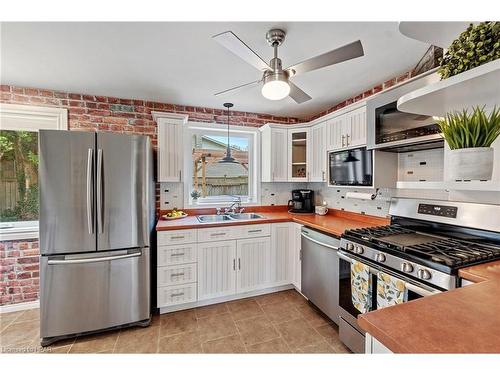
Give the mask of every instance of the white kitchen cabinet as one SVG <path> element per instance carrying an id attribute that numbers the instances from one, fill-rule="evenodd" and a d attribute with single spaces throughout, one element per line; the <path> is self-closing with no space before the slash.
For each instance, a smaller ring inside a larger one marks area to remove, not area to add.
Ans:
<path id="1" fill-rule="evenodd" d="M 271 251 L 271 268 L 272 278 L 271 282 L 273 286 L 283 285 L 292 283 L 293 279 L 294 262 L 293 257 L 295 246 L 295 241 L 293 229 L 294 223 L 290 223 L 275 223 L 271 224 L 271 236 L 272 240 Z"/>
<path id="2" fill-rule="evenodd" d="M 308 168 L 310 172 L 309 179 L 310 182 L 325 182 L 326 180 L 327 152 L 326 154 L 326 122 L 324 122 L 313 126 L 310 130 L 310 136 L 311 140 L 310 145 L 310 160 L 309 158 Z"/>
<path id="3" fill-rule="evenodd" d="M 261 176 L 262 182 L 284 182 L 288 181 L 288 129 L 281 127 L 273 127 L 270 125 L 266 125 L 261 128 L 261 147 L 262 151 L 261 156 Z"/>
<path id="4" fill-rule="evenodd" d="M 393 352 L 374 337 L 370 334 L 366 332 L 365 339 L 365 354 L 393 354 Z"/>
<path id="5" fill-rule="evenodd" d="M 326 121 L 327 133 L 327 144 L 326 146 L 328 151 L 333 150 L 340 149 L 344 147 L 345 143 L 345 133 L 347 129 L 347 124 L 346 126 L 347 118 L 345 115 L 341 115 L 330 119 Z"/>
<path id="6" fill-rule="evenodd" d="M 301 239 L 301 233 L 302 225 L 297 223 L 293 223 L 293 234 L 294 244 L 292 254 L 292 262 L 291 262 L 293 270 L 293 278 L 292 283 L 297 290 L 301 291 L 301 262 L 302 258 Z"/>
<path id="7" fill-rule="evenodd" d="M 347 118 L 348 128 L 346 134 L 346 147 L 365 146 L 367 142 L 366 134 L 367 130 L 366 115 L 366 106 L 364 106 L 347 113 Z"/>
<path id="8" fill-rule="evenodd" d="M 328 120 L 326 121 L 327 133 L 327 143 L 326 147 L 328 151 L 349 148 L 366 145 L 366 106 L 363 106 L 356 109 Z"/>
<path id="9" fill-rule="evenodd" d="M 271 242 L 270 237 L 259 237 L 261 238 L 246 239 L 237 241 L 237 284 L 236 289 L 237 293 L 242 293 L 262 289 L 269 287 L 273 278 L 271 265 L 272 261 Z"/>
<path id="10" fill-rule="evenodd" d="M 236 294 L 236 241 L 232 240 L 225 241 L 204 243 L 198 243 L 198 300 L 208 299 L 232 295 Z"/>
<path id="11" fill-rule="evenodd" d="M 184 151 L 183 132 L 184 125 L 187 122 L 188 116 L 176 114 L 159 112 L 152 112 L 153 118 L 157 122 L 158 136 L 158 182 L 182 182 L 183 156 Z"/>
<path id="12" fill-rule="evenodd" d="M 301 182 L 307 182 L 309 178 L 308 161 L 310 157 L 310 128 L 295 128 L 288 130 L 288 181 Z"/>

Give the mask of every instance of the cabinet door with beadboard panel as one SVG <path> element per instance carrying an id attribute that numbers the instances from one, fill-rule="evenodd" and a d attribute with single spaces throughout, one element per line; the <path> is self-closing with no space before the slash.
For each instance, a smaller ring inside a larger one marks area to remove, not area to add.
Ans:
<path id="1" fill-rule="evenodd" d="M 198 300 L 209 299 L 236 294 L 236 241 L 234 240 L 203 243 L 198 243 Z"/>
<path id="2" fill-rule="evenodd" d="M 288 137 L 288 130 L 285 128 L 272 128 L 272 142 L 271 146 L 272 154 L 272 181 L 277 182 L 284 182 L 288 181 L 288 151 L 287 147 Z"/>
<path id="3" fill-rule="evenodd" d="M 158 182 L 182 182 L 183 153 L 183 124 L 177 121 L 161 118 L 158 122 Z"/>
<path id="4" fill-rule="evenodd" d="M 348 146 L 363 146 L 367 144 L 366 137 L 366 105 L 347 114 L 350 125 L 348 142 Z"/>
<path id="5" fill-rule="evenodd" d="M 293 227 L 293 223 L 277 223 L 272 224 L 271 233 L 271 275 L 271 284 L 275 286 L 288 284 L 293 282 L 293 257 L 295 241 L 294 242 Z"/>
<path id="6" fill-rule="evenodd" d="M 270 237 L 262 237 L 258 238 L 241 240 L 237 240 L 237 293 L 242 293 L 265 288 L 270 286 L 272 280 L 271 267 L 272 263 L 271 242 Z"/>
<path id="7" fill-rule="evenodd" d="M 314 182 L 322 182 L 326 181 L 326 122 L 313 126 L 310 132 L 311 136 L 310 159 L 309 167 L 310 175 L 309 181 Z"/>
<path id="8" fill-rule="evenodd" d="M 345 135 L 344 133 L 345 129 L 346 115 L 341 115 L 328 120 L 327 121 L 327 150 L 336 150 L 345 147 Z"/>

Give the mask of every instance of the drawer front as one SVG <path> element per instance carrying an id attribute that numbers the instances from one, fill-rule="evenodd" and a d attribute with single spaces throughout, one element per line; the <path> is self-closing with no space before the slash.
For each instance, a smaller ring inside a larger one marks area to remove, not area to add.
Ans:
<path id="1" fill-rule="evenodd" d="M 164 231 L 159 231 L 157 235 L 157 242 L 158 246 L 165 246 L 179 244 L 194 243 L 197 241 L 196 230 L 192 229 L 190 230 L 186 230 Z"/>
<path id="2" fill-rule="evenodd" d="M 209 241 L 220 241 L 234 239 L 238 238 L 239 232 L 239 227 L 235 226 L 231 226 L 229 227 L 217 227 L 202 229 L 198 229 L 198 242 L 201 243 Z"/>
<path id="3" fill-rule="evenodd" d="M 239 227 L 240 229 L 240 233 L 239 238 L 250 238 L 255 237 L 270 236 L 271 229 L 270 224 L 257 224 L 255 225 L 246 225 Z"/>
<path id="4" fill-rule="evenodd" d="M 179 265 L 175 266 L 159 267 L 157 269 L 157 283 L 158 287 L 162 286 L 166 286 L 191 283 L 197 281 L 197 266 L 196 262 L 191 264 Z"/>
<path id="5" fill-rule="evenodd" d="M 174 286 L 161 287 L 157 289 L 157 294 L 158 308 L 163 307 L 187 303 L 196 302 L 197 300 L 197 283 L 192 283 L 190 284 L 186 284 Z"/>
<path id="6" fill-rule="evenodd" d="M 196 244 L 186 244 L 182 245 L 178 245 L 159 247 L 157 251 L 157 266 L 165 266 L 179 264 L 191 263 L 196 262 L 197 257 L 196 248 Z"/>

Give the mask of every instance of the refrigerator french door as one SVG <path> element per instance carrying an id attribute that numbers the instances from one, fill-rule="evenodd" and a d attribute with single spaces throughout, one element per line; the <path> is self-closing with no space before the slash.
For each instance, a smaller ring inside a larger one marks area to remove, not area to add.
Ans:
<path id="1" fill-rule="evenodd" d="M 154 189 L 152 151 L 149 138 L 144 136 L 86 132 L 42 130 L 39 135 L 39 154 L 41 285 L 40 290 L 41 312 L 41 331 L 42 345 L 47 345 L 60 338 L 134 323 L 147 324 L 150 317 L 150 234 L 154 224 Z"/>

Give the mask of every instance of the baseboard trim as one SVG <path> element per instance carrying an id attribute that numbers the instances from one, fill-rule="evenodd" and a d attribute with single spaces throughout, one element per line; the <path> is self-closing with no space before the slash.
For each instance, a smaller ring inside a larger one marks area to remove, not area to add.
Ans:
<path id="1" fill-rule="evenodd" d="M 39 308 L 40 305 L 38 300 L 35 301 L 18 303 L 0 306 L 0 313 L 7 313 L 32 309 Z"/>
<path id="2" fill-rule="evenodd" d="M 285 284 L 287 285 L 283 285 L 264 289 L 255 291 L 226 296 L 194 302 L 185 304 L 169 306 L 159 306 L 159 313 L 162 314 L 178 311 L 220 303 L 246 298 L 277 292 L 292 289 L 296 289 L 294 285 L 290 284 Z"/>

